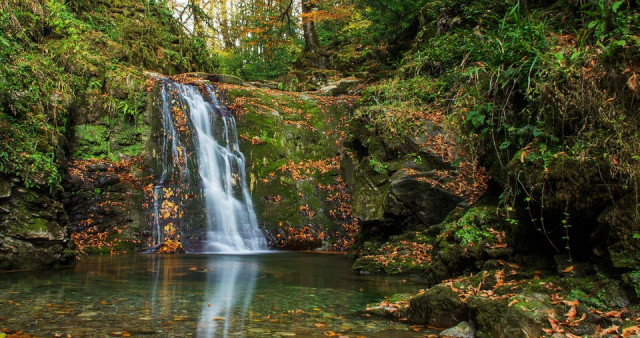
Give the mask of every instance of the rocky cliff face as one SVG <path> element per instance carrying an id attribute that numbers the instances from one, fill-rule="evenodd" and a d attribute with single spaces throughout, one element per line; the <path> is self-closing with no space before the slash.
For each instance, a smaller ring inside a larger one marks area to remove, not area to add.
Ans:
<path id="1" fill-rule="evenodd" d="M 67 262 L 73 258 L 73 253 L 68 249 L 69 233 L 68 219 L 61 203 L 52 198 L 45 192 L 25 187 L 19 179 L 0 176 L 0 270 L 33 268 Z"/>
<path id="2" fill-rule="evenodd" d="M 408 230 L 426 229 L 441 224 L 451 212 L 458 207 L 463 208 L 476 201 L 487 189 L 488 177 L 484 169 L 469 161 L 457 159 L 455 155 L 455 145 L 439 124 L 439 116 L 425 116 L 416 123 L 417 127 L 411 131 L 387 130 L 376 125 L 373 113 L 359 110 L 350 122 L 350 136 L 346 143 L 350 151 L 343 156 L 342 168 L 352 193 L 353 215 L 360 220 L 362 225 L 361 244 L 367 241 L 385 241 L 389 236 L 400 234 Z M 402 121 L 397 121 L 398 128 L 402 128 Z"/>
<path id="3" fill-rule="evenodd" d="M 223 88 L 236 116 L 238 130 L 241 140 L 241 147 L 247 159 L 251 191 L 261 227 L 266 231 L 271 247 L 287 249 L 306 249 L 345 250 L 349 248 L 358 229 L 357 221 L 351 215 L 350 195 L 340 169 L 340 156 L 344 149 L 342 144 L 346 136 L 346 122 L 350 117 L 355 100 L 354 96 L 329 97 L 308 93 L 296 93 L 229 85 L 224 84 Z"/>
<path id="4" fill-rule="evenodd" d="M 350 196 L 341 168 L 342 141 L 346 139 L 347 122 L 353 109 L 355 97 L 345 96 L 339 98 L 255 88 L 240 81 L 207 74 L 189 74 L 175 78 L 178 82 L 202 85 L 210 80 L 225 81 L 214 85 L 221 87 L 236 118 L 241 150 L 246 158 L 249 184 L 259 222 L 272 248 L 346 250 L 351 246 L 358 231 L 358 222 L 351 214 Z M 110 135 L 98 133 L 80 133 L 72 140 L 72 153 L 82 154 L 89 150 L 90 158 L 71 161 L 65 181 L 65 205 L 68 211 L 76 249 L 80 253 L 114 253 L 146 250 L 153 245 L 152 226 L 154 216 L 153 195 L 159 193 L 153 189 L 161 172 L 163 140 L 161 129 L 161 102 L 156 83 L 149 90 L 143 121 L 121 119 Z M 171 195 L 171 211 L 159 205 L 161 228 L 172 225 L 170 239 L 180 239 L 187 249 L 196 249 L 203 236 L 202 206 L 198 203 L 199 187 L 177 187 L 161 186 L 162 193 Z M 85 117 L 81 125 L 83 130 L 100 130 L 107 127 L 102 119 L 89 119 Z M 183 140 L 192 139 L 185 125 L 179 132 Z M 195 163 L 195 152 L 187 150 L 188 163 Z M 116 158 L 107 154 L 105 143 L 118 154 Z M 139 151 L 131 155 L 115 149 L 134 149 Z M 127 144 L 119 144 L 120 140 L 126 140 Z"/>

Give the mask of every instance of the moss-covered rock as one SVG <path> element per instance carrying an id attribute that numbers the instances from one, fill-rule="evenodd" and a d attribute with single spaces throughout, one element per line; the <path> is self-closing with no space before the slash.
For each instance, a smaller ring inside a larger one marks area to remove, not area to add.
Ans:
<path id="1" fill-rule="evenodd" d="M 409 319 L 414 322 L 427 324 L 439 328 L 446 328 L 453 327 L 466 317 L 466 312 L 464 304 L 460 300 L 455 292 L 451 288 L 444 286 L 436 286 L 415 297 L 410 300 L 408 314 Z"/>
<path id="2" fill-rule="evenodd" d="M 349 124 L 349 136 L 345 143 L 352 151 L 344 160 L 343 170 L 352 193 L 353 214 L 361 223 L 361 233 L 356 243 L 356 254 L 366 240 L 386 240 L 395 235 L 422 230 L 438 225 L 458 206 L 464 207 L 477 200 L 485 191 L 487 178 L 482 168 L 477 168 L 470 162 L 454 158 L 455 144 L 449 140 L 441 124 L 443 118 L 440 114 L 422 111 L 410 105 L 402 105 L 397 107 L 382 104 L 358 108 Z M 379 87 L 373 86 L 365 91 L 365 98 L 369 95 L 376 99 L 386 94 L 378 92 Z"/>
<path id="3" fill-rule="evenodd" d="M 499 322 L 493 324 L 494 328 L 493 332 L 495 336 L 506 337 L 538 337 L 544 335 L 542 329 L 546 327 L 548 323 L 548 316 L 554 313 L 552 307 L 549 303 L 551 298 L 547 295 L 542 293 L 524 293 L 514 297 L 511 301 L 518 301 L 513 306 L 508 306 L 504 314 Z"/>
<path id="4" fill-rule="evenodd" d="M 394 173 L 390 179 L 390 190 L 386 200 L 385 210 L 387 214 L 398 216 L 407 216 L 414 213 L 426 226 L 431 226 L 442 222 L 446 217 L 459 203 L 463 201 L 463 198 L 438 186 L 432 181 L 435 177 L 428 173 L 418 173 L 409 169 L 401 169 Z"/>
<path id="5" fill-rule="evenodd" d="M 499 208 L 485 206 L 477 206 L 452 212 L 444 223 L 433 226 L 426 230 L 418 231 L 407 231 L 403 234 L 391 236 L 384 242 L 373 240 L 365 242 L 355 248 L 354 253 L 356 260 L 352 269 L 359 274 L 416 274 L 425 277 L 430 284 L 436 284 L 443 280 L 465 273 L 479 271 L 484 267 L 511 257 L 514 243 L 506 236 L 516 225 L 506 220 Z M 366 228 L 367 223 L 363 223 L 363 231 L 373 231 Z"/>
<path id="6" fill-rule="evenodd" d="M 495 327 L 501 320 L 507 308 L 508 302 L 507 300 L 497 301 L 486 297 L 472 296 L 466 302 L 470 312 L 470 317 L 474 319 L 478 326 L 477 337 L 493 337 Z"/>
<path id="7" fill-rule="evenodd" d="M 385 204 L 385 199 L 389 192 L 389 179 L 386 172 L 379 169 L 376 172 L 376 167 L 371 165 L 372 159 L 365 158 L 361 163 L 356 166 L 352 176 L 356 178 L 351 189 L 353 191 L 352 198 L 352 209 L 353 215 L 366 225 L 366 223 L 380 222 L 384 222 Z"/>

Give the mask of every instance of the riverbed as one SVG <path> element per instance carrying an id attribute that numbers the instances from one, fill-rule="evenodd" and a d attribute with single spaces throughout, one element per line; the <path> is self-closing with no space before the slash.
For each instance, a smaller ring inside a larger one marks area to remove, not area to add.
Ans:
<path id="1" fill-rule="evenodd" d="M 127 255 L 86 257 L 72 266 L 51 269 L 3 273 L 0 277 L 0 328 L 11 333 L 21 332 L 41 336 L 133 336 L 264 337 L 345 335 L 351 337 L 423 337 L 427 332 L 403 322 L 366 316 L 360 312 L 368 304 L 378 302 L 395 293 L 414 293 L 424 285 L 418 279 L 354 275 L 350 270 L 351 262 L 343 255 L 286 252 L 272 252 L 261 254 L 239 255 Z"/>

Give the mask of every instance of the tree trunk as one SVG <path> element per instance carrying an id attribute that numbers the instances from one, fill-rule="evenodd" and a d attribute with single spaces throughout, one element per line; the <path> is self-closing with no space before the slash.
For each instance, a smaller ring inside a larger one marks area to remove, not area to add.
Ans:
<path id="1" fill-rule="evenodd" d="M 302 11 L 303 19 L 302 23 L 305 43 L 305 50 L 312 52 L 318 52 L 320 47 L 318 36 L 316 31 L 314 22 L 308 15 L 312 13 L 313 7 L 310 0 L 302 0 Z"/>

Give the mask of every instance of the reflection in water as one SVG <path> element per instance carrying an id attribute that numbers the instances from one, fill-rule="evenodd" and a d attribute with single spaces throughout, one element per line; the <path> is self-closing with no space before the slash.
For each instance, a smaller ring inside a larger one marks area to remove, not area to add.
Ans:
<path id="1" fill-rule="evenodd" d="M 258 273 L 258 266 L 234 256 L 212 256 L 207 263 L 208 274 L 206 284 L 205 298 L 202 308 L 197 330 L 197 337 L 207 337 L 218 336 L 227 337 L 230 332 L 244 332 L 244 323 L 253 294 Z"/>
<path id="2" fill-rule="evenodd" d="M 329 331 L 350 336 L 385 337 L 422 337 L 426 332 L 414 332 L 404 324 L 376 318 L 359 316 L 358 311 L 388 295 L 404 292 L 414 293 L 423 286 L 423 282 L 376 276 L 354 276 L 350 270 L 350 262 L 343 256 L 289 253 L 254 255 L 143 255 L 88 257 L 68 268 L 0 274 L 0 327 L 14 333 L 19 331 L 37 336 L 65 335 L 88 337 L 121 335 L 124 331 L 134 336 L 172 337 L 280 336 L 318 337 Z"/>

